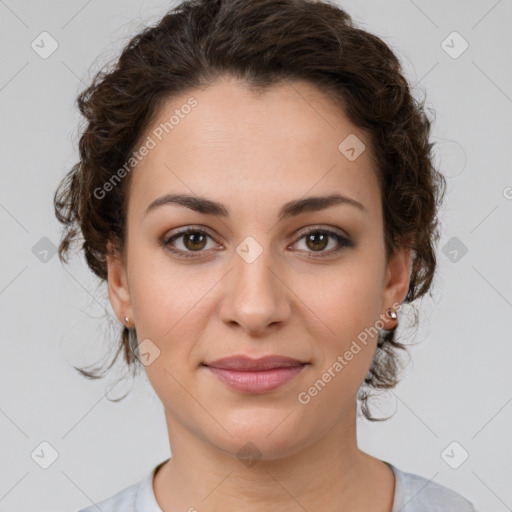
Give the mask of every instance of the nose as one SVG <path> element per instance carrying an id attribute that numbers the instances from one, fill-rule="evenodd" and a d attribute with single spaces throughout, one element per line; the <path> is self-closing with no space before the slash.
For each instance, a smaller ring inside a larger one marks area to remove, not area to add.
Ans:
<path id="1" fill-rule="evenodd" d="M 233 257 L 233 267 L 224 280 L 224 292 L 220 310 L 220 316 L 223 322 L 233 327 L 237 326 L 253 336 L 260 336 L 277 328 L 286 322 L 290 316 L 291 310 L 288 288 L 276 265 L 271 262 L 270 251 L 266 250 L 256 260 L 249 262 L 235 253 Z"/>

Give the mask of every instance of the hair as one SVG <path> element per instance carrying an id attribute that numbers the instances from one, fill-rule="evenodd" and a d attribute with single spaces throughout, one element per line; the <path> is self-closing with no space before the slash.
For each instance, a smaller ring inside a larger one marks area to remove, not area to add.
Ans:
<path id="1" fill-rule="evenodd" d="M 97 198 L 94 192 L 111 180 L 116 171 L 126 165 L 163 103 L 182 93 L 207 86 L 220 77 L 234 77 L 259 92 L 284 82 L 305 81 L 314 85 L 334 102 L 353 124 L 368 134 L 382 197 L 385 248 L 387 261 L 400 248 L 411 248 L 412 258 L 409 286 L 404 302 L 410 304 L 430 290 L 436 267 L 435 243 L 439 240 L 437 211 L 442 202 L 446 186 L 445 178 L 435 168 L 429 136 L 431 123 L 425 112 L 425 102 L 414 99 L 397 57 L 382 39 L 356 26 L 346 11 L 326 1 L 302 0 L 186 0 L 165 14 L 155 25 L 147 27 L 130 39 L 113 65 L 108 64 L 95 74 L 91 84 L 79 94 L 76 102 L 87 123 L 79 141 L 79 160 L 61 181 L 54 195 L 55 215 L 65 227 L 58 250 L 60 261 L 66 263 L 69 252 L 80 231 L 83 237 L 82 249 L 88 266 L 100 280 L 107 282 L 108 243 L 118 255 L 125 255 L 126 214 L 131 173 L 109 190 L 107 199 Z M 358 396 L 366 420 L 381 421 L 371 415 L 367 402 L 372 390 L 392 389 L 399 380 L 399 351 L 406 352 L 406 345 L 398 341 L 394 330 L 381 329 L 374 359 Z M 100 375 L 99 368 L 91 371 L 75 367 L 85 377 L 97 379 L 110 369 L 122 351 L 127 366 L 135 371 L 142 366 L 133 348 L 138 346 L 135 330 L 123 326 L 116 354 L 107 369 Z"/>

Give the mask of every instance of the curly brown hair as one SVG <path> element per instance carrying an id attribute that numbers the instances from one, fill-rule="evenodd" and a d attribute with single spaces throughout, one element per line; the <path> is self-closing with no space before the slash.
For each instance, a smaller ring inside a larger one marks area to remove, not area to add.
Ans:
<path id="1" fill-rule="evenodd" d="M 115 172 L 126 164 L 163 102 L 185 91 L 209 85 L 218 77 L 233 76 L 256 90 L 263 90 L 284 81 L 305 80 L 327 94 L 353 124 L 368 133 L 381 191 L 387 260 L 398 248 L 409 247 L 413 255 L 409 287 L 404 303 L 410 303 L 430 290 L 436 267 L 435 243 L 439 240 L 437 211 L 442 202 L 446 186 L 445 178 L 435 169 L 429 137 L 431 122 L 425 112 L 425 102 L 414 99 L 396 55 L 380 38 L 355 26 L 350 16 L 338 6 L 324 1 L 302 0 L 186 0 L 163 16 L 156 25 L 147 27 L 130 40 L 112 66 L 108 64 L 94 76 L 92 83 L 77 97 L 77 106 L 87 122 L 79 142 L 79 160 L 60 183 L 54 197 L 55 216 L 65 227 L 58 251 L 60 261 L 66 263 L 70 247 L 81 231 L 83 238 L 82 246 L 88 266 L 100 280 L 107 281 L 107 242 L 117 254 L 124 255 L 127 205 L 131 173 L 108 192 L 108 201 L 96 197 L 95 191 L 111 180 Z M 405 345 L 396 340 L 394 330 L 380 330 L 375 357 L 358 396 L 364 416 L 371 421 L 379 421 L 370 414 L 367 403 L 372 390 L 393 388 L 398 382 L 400 351 L 407 352 Z M 134 353 L 138 343 L 134 329 L 123 328 L 117 351 L 107 370 L 111 368 L 123 349 L 126 364 L 135 371 L 142 366 Z M 89 371 L 75 367 L 81 374 L 90 378 L 100 378 L 99 368 Z"/>

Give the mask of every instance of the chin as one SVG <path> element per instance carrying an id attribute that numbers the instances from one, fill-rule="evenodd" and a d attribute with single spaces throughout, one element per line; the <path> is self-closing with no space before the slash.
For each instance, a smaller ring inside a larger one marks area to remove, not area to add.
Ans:
<path id="1" fill-rule="evenodd" d="M 306 439 L 298 439 L 297 432 L 305 433 L 297 425 L 287 420 L 283 421 L 286 415 L 276 409 L 265 419 L 260 422 L 257 411 L 247 411 L 247 417 L 235 423 L 223 421 L 223 426 L 232 436 L 228 434 L 221 428 L 221 439 L 210 439 L 210 442 L 223 451 L 238 458 L 242 463 L 249 467 L 259 461 L 268 460 L 268 461 L 282 459 L 292 455 L 302 449 L 308 444 Z"/>

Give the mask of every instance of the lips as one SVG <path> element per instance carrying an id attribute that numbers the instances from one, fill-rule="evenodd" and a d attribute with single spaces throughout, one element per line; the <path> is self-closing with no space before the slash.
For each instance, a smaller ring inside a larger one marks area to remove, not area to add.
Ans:
<path id="1" fill-rule="evenodd" d="M 206 370 L 213 375 L 234 392 L 249 394 L 259 394 L 271 392 L 279 388 L 299 375 L 309 363 L 288 357 L 275 355 L 266 356 L 256 359 L 250 358 L 244 355 L 238 355 L 224 358 L 202 364 Z"/>
<path id="2" fill-rule="evenodd" d="M 203 365 L 213 368 L 228 370 L 250 372 L 255 372 L 269 370 L 277 368 L 282 368 L 299 367 L 308 363 L 293 358 L 277 355 L 270 355 L 255 359 L 242 355 L 237 355 L 214 360 L 216 361 L 206 362 Z"/>

